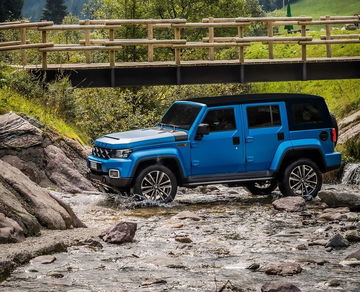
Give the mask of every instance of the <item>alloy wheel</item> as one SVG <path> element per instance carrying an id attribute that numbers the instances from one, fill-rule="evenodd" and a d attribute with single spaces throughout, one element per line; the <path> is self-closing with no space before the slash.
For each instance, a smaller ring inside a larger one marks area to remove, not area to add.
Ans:
<path id="1" fill-rule="evenodd" d="M 171 195 L 172 187 L 171 181 L 169 176 L 163 171 L 156 170 L 154 171 L 150 171 L 143 179 L 140 187 L 142 195 L 147 199 L 155 201 L 162 201 Z"/>
<path id="2" fill-rule="evenodd" d="M 303 164 L 304 165 L 299 165 L 294 168 L 291 172 L 289 178 L 289 184 L 290 188 L 295 195 L 299 195 L 305 198 L 310 197 L 317 187 L 318 185 L 318 179 L 316 171 L 309 165 Z"/>

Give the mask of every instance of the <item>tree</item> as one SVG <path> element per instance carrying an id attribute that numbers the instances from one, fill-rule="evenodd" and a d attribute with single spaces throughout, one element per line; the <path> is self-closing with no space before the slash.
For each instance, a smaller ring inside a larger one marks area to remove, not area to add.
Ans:
<path id="1" fill-rule="evenodd" d="M 67 14 L 67 9 L 64 0 L 46 0 L 45 8 L 43 9 L 43 13 L 42 20 L 45 20 L 52 21 L 57 24 L 61 24 L 64 18 Z"/>
<path id="2" fill-rule="evenodd" d="M 291 3 L 288 3 L 287 8 L 287 17 L 292 17 L 291 9 L 290 4 Z M 291 25 L 287 25 L 284 27 L 288 32 L 288 33 L 292 32 L 290 31 L 293 30 L 293 26 Z"/>
<path id="3" fill-rule="evenodd" d="M 21 17 L 21 11 L 23 4 L 23 0 L 10 0 L 12 1 L 6 0 L 0 0 L 0 22 L 4 22 L 9 20 L 18 19 Z"/>

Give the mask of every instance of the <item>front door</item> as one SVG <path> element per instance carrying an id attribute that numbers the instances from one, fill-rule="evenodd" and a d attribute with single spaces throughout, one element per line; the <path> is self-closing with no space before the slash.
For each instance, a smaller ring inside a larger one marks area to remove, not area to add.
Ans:
<path id="1" fill-rule="evenodd" d="M 208 124 L 210 129 L 210 133 L 205 135 L 199 140 L 192 141 L 191 146 L 191 163 L 192 175 L 205 175 L 231 173 L 241 172 L 244 168 L 245 155 L 244 150 L 243 136 L 240 125 L 240 106 L 227 106 L 225 107 L 217 107 L 208 109 L 202 122 Z"/>
<path id="2" fill-rule="evenodd" d="M 277 102 L 273 103 L 267 103 L 242 105 L 242 112 L 245 117 L 245 124 L 246 128 L 245 133 L 246 170 L 247 171 L 262 171 L 269 170 L 272 161 L 276 151 L 280 143 L 287 139 L 286 135 L 287 131 L 287 118 L 285 106 L 284 102 Z"/>

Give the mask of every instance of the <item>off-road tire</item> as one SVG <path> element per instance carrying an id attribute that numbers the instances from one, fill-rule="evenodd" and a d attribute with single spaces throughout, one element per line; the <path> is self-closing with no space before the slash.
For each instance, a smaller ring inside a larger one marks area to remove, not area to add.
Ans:
<path id="1" fill-rule="evenodd" d="M 302 196 L 306 200 L 310 200 L 315 197 L 316 197 L 322 185 L 322 176 L 320 171 L 316 163 L 309 159 L 299 159 L 289 164 L 285 169 L 280 177 L 279 182 L 279 188 L 281 192 L 284 196 Z"/>
<path id="2" fill-rule="evenodd" d="M 135 182 L 131 190 L 131 192 L 137 199 L 142 200 L 147 200 L 154 201 L 162 203 L 168 203 L 174 200 L 177 192 L 177 180 L 175 176 L 171 170 L 163 165 L 157 164 L 146 167 L 139 172 L 135 179 Z"/>

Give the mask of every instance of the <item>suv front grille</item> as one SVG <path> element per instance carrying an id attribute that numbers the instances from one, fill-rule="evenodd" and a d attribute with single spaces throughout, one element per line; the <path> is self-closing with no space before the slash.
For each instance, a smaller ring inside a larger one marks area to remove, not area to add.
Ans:
<path id="1" fill-rule="evenodd" d="M 113 150 L 99 147 L 95 146 L 92 150 L 92 155 L 96 156 L 97 157 L 105 159 L 110 159 L 112 155 Z"/>

